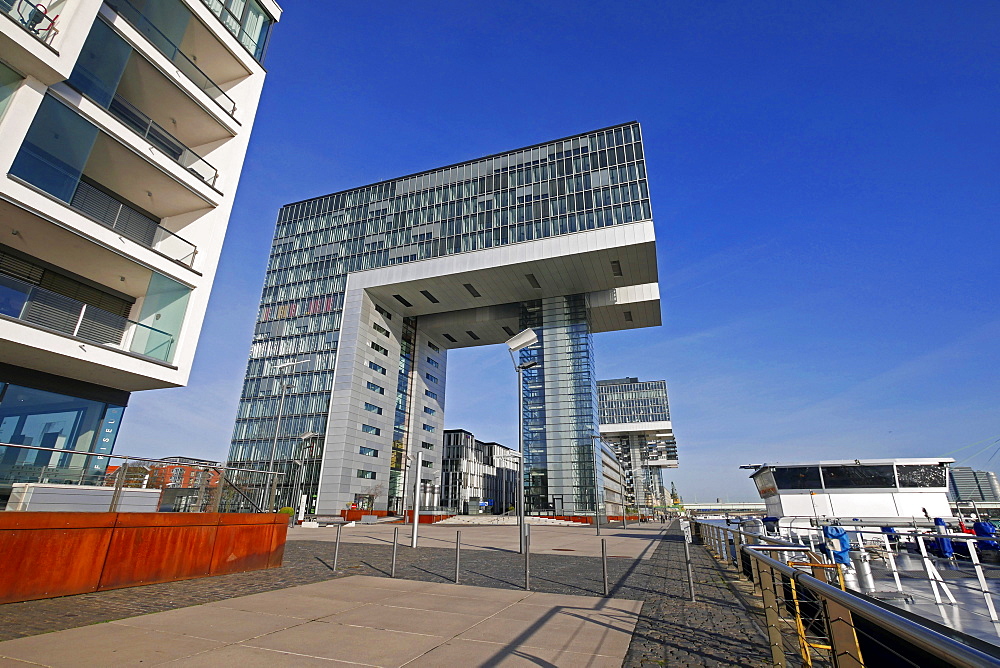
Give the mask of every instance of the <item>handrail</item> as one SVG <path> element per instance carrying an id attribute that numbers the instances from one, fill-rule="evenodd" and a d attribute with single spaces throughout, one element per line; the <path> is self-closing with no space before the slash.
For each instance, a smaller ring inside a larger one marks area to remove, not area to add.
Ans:
<path id="1" fill-rule="evenodd" d="M 6 301 L 0 308 L 0 314 L 62 334 L 77 337 L 89 343 L 125 350 L 165 362 L 169 360 L 174 338 L 171 334 L 61 294 L 1 273 L 0 284 L 21 295 L 23 299 L 17 300 L 8 292 Z M 139 329 L 164 337 L 141 353 L 132 349 L 134 341 L 134 332 Z M 131 327 L 133 341 L 126 343 L 126 335 Z M 149 354 L 155 349 L 161 349 L 161 355 Z"/>
<path id="2" fill-rule="evenodd" d="M 880 626 L 890 630 L 907 641 L 940 658 L 961 666 L 977 667 L 982 666 L 997 666 L 996 658 L 894 613 L 821 581 L 804 572 L 758 552 L 775 550 L 769 546 L 743 545 L 742 551 L 763 562 L 771 568 L 794 580 L 797 584 L 841 605 L 850 610 L 852 614 L 857 614 Z"/>
<path id="3" fill-rule="evenodd" d="M 142 33 L 148 28 L 156 34 L 146 36 L 156 38 L 149 40 L 157 49 L 187 75 L 193 83 L 208 94 L 227 113 L 235 119 L 236 105 L 234 101 L 169 38 L 138 9 L 128 0 L 108 0 L 107 4 Z"/>
<path id="4" fill-rule="evenodd" d="M 209 162 L 195 152 L 119 94 L 115 94 L 108 108 L 109 112 L 124 124 L 187 170 L 214 188 L 219 172 Z M 199 162 L 205 166 L 199 172 Z"/>

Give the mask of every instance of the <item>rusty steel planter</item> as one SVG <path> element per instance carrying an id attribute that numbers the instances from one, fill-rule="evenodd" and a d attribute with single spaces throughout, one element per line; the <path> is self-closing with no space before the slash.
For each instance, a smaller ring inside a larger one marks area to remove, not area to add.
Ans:
<path id="1" fill-rule="evenodd" d="M 287 514 L 175 513 L 0 512 L 0 552 L 4 557 L 4 568 L 0 569 L 0 603 L 22 601 L 276 567 L 281 567 L 287 528 Z"/>

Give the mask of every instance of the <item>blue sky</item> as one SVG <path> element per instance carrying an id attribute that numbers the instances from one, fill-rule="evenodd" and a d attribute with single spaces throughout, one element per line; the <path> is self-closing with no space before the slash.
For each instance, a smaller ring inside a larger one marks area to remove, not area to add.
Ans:
<path id="1" fill-rule="evenodd" d="M 277 210 L 282 204 L 630 120 L 642 122 L 657 238 L 664 326 L 596 336 L 598 376 L 667 379 L 682 466 L 666 475 L 688 500 L 756 498 L 739 464 L 829 458 L 948 455 L 961 459 L 1000 438 L 998 251 L 1000 128 L 1000 3 L 852 2 L 831 3 L 655 2 L 358 3 L 287 0 L 266 60 L 269 73 L 191 381 L 187 388 L 133 394 L 115 450 L 150 456 L 188 455 L 225 459 Z M 487 440 L 516 444 L 516 380 L 502 347 L 450 352 L 446 420 Z M 995 470 L 1000 461 L 992 448 L 965 463 Z"/>

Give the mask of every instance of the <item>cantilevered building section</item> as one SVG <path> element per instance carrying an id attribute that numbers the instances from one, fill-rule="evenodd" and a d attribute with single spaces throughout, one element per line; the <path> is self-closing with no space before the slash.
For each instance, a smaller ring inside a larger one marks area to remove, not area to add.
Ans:
<path id="1" fill-rule="evenodd" d="M 539 343 L 518 353 L 539 365 L 524 372 L 525 473 L 529 512 L 592 513 L 601 496 L 597 480 L 608 475 L 602 462 L 593 360 L 593 333 L 660 325 L 654 234 L 639 125 L 630 123 L 284 206 L 280 211 L 229 461 L 267 467 L 272 457 L 288 482 L 301 478 L 308 511 L 333 512 L 375 496 L 374 510 L 402 511 L 405 492 L 419 479 L 425 494 L 440 486 L 448 351 L 455 348 L 499 344 L 529 326 L 538 332 Z M 299 490 L 288 484 L 279 489 L 279 504 L 296 505 Z M 321 441 L 301 470 L 293 460 Z M 515 386 L 514 373 L 494 380 Z M 419 472 L 413 470 L 417 452 L 424 454 Z"/>
<path id="2" fill-rule="evenodd" d="M 0 0 L 0 249 L 0 443 L 109 454 L 130 392 L 187 384 L 265 76 L 262 60 L 269 32 L 281 11 L 273 0 L 227 3 L 192 0 L 77 0 L 36 3 Z M 13 482 L 102 482 L 105 462 L 99 457 L 0 446 L 0 508 Z"/>
<path id="3" fill-rule="evenodd" d="M 662 484 L 661 469 L 678 467 L 677 447 L 671 424 L 666 381 L 639 381 L 636 377 L 597 381 L 600 404 L 600 431 L 605 440 L 611 444 L 625 471 L 625 497 L 630 506 L 640 508 L 665 505 L 669 500 Z"/>

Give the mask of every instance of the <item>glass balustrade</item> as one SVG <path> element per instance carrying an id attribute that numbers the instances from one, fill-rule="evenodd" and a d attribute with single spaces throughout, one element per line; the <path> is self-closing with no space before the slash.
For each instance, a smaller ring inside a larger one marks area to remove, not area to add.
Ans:
<path id="1" fill-rule="evenodd" d="M 174 337 L 167 333 L 71 298 L 6 275 L 0 275 L 0 314 L 42 327 L 92 343 L 124 350 L 165 362 L 171 361 L 174 348 Z"/>
<path id="2" fill-rule="evenodd" d="M 235 117 L 236 107 L 235 102 L 170 39 L 145 13 L 128 0 L 110 0 L 106 3 L 141 33 L 167 58 L 197 86 L 211 97 L 231 116 Z"/>

